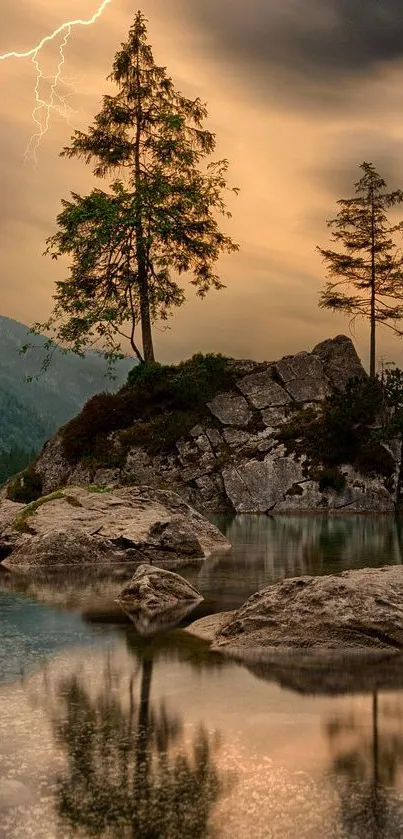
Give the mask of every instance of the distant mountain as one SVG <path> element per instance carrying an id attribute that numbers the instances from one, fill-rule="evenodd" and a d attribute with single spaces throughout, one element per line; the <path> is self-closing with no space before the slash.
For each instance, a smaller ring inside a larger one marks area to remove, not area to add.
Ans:
<path id="1" fill-rule="evenodd" d="M 107 390 L 116 390 L 125 382 L 129 371 L 136 362 L 132 359 L 126 359 L 116 365 L 116 380 L 112 382 L 106 376 L 106 364 L 103 358 L 92 351 L 83 359 L 71 354 L 66 355 L 57 350 L 54 354 L 48 371 L 37 380 L 27 384 L 24 377 L 38 374 L 44 354 L 43 348 L 45 337 L 28 335 L 28 327 L 16 321 L 0 316 L 0 452 L 18 447 L 28 450 L 38 450 L 49 437 L 62 425 L 78 413 L 89 398 L 96 393 Z M 24 355 L 19 354 L 20 347 L 29 341 L 36 348 Z"/>

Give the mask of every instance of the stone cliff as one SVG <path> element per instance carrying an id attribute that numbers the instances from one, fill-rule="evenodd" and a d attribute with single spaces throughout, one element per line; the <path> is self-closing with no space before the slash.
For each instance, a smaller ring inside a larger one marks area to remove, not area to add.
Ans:
<path id="1" fill-rule="evenodd" d="M 319 343 L 311 352 L 303 352 L 272 362 L 225 359 L 229 387 L 218 390 L 205 406 L 204 414 L 199 421 L 162 451 L 138 442 L 122 448 L 123 435 L 116 428 L 105 435 L 102 458 L 77 457 L 73 460 L 67 456 L 63 429 L 46 444 L 35 465 L 35 480 L 39 481 L 41 494 L 52 492 L 64 485 L 145 485 L 173 490 L 199 510 L 212 513 L 232 510 L 238 512 L 280 513 L 305 511 L 358 511 L 391 512 L 395 509 L 400 473 L 399 445 L 393 440 L 391 445 L 382 445 L 382 453 L 388 461 L 387 474 L 374 468 L 360 471 L 354 463 L 342 463 L 337 469 L 338 481 L 328 480 L 311 448 L 308 453 L 298 442 L 298 425 L 316 414 L 329 396 L 342 393 L 350 380 L 367 378 L 351 340 L 344 335 Z M 293 447 L 287 444 L 284 431 L 293 421 L 297 426 Z M 133 415 L 131 431 L 139 429 L 139 420 Z M 77 425 L 76 448 L 80 449 L 80 431 Z M 126 420 L 125 440 L 129 439 Z"/>

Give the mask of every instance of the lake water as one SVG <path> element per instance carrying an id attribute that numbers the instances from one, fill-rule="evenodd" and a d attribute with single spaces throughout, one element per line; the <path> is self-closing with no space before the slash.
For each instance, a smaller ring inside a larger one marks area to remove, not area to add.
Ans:
<path id="1" fill-rule="evenodd" d="M 208 645 L 179 628 L 142 640 L 114 600 L 128 574 L 24 577 L 0 573 L 0 839 L 235 839 L 395 839 L 403 837 L 403 691 L 382 689 L 339 694 L 335 679 L 333 696 L 318 680 L 245 666 L 210 651 Z M 232 552 L 209 558 L 200 569 L 188 568 L 183 573 L 197 585 L 206 598 L 189 619 L 239 605 L 249 594 L 274 581 L 304 573 L 325 574 L 349 568 L 402 563 L 403 529 L 392 517 L 242 517 L 216 520 L 233 544 Z"/>

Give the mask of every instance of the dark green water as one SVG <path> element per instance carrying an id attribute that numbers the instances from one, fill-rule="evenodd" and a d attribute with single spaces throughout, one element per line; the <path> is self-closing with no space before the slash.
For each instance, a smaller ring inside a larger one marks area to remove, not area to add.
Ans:
<path id="1" fill-rule="evenodd" d="M 311 680 L 285 679 L 276 672 L 252 670 L 209 651 L 208 646 L 179 628 L 144 641 L 114 603 L 125 575 L 42 577 L 25 578 L 4 573 L 0 577 L 0 839 L 200 839 L 260 839 L 394 839 L 403 836 L 403 692 L 394 690 L 331 695 Z M 230 553 L 213 556 L 199 569 L 185 572 L 206 597 L 192 617 L 239 605 L 249 594 L 271 582 L 301 573 L 324 574 L 350 568 L 402 563 L 403 532 L 400 524 L 388 517 L 286 517 L 271 519 L 262 516 L 220 521 L 234 547 Z"/>

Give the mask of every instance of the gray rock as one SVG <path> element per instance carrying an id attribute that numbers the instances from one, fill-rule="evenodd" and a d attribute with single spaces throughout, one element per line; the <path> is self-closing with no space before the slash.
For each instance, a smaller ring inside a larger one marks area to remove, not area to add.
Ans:
<path id="1" fill-rule="evenodd" d="M 206 430 L 206 434 L 214 450 L 219 451 L 223 444 L 223 438 L 220 432 L 217 428 L 209 427 Z"/>
<path id="2" fill-rule="evenodd" d="M 245 650 L 264 649 L 283 655 L 289 653 L 300 656 L 312 655 L 319 659 L 330 652 L 343 657 L 349 652 L 362 651 L 388 653 L 403 653 L 403 567 L 390 566 L 377 569 L 364 569 L 323 577 L 296 577 L 268 587 L 250 597 L 216 635 L 214 646 L 221 648 L 236 648 Z"/>
<path id="3" fill-rule="evenodd" d="M 121 483 L 133 484 L 151 486 L 155 485 L 157 474 L 153 460 L 143 448 L 136 446 L 132 446 L 129 450 L 127 454 L 125 463 L 121 471 Z M 94 475 L 94 483 L 96 481 Z"/>
<path id="4" fill-rule="evenodd" d="M 329 384 L 320 358 L 314 354 L 306 352 L 302 352 L 293 356 L 285 357 L 275 364 L 274 368 L 277 374 L 281 379 L 287 391 L 295 401 L 303 403 L 318 400 L 322 400 L 329 394 L 330 390 Z"/>
<path id="5" fill-rule="evenodd" d="M 258 362 L 253 360 L 247 359 L 236 359 L 228 358 L 226 362 L 227 368 L 230 371 L 240 376 L 244 376 L 255 372 L 263 369 L 271 365 L 267 362 Z"/>
<path id="6" fill-rule="evenodd" d="M 52 492 L 58 487 L 66 484 L 72 471 L 72 466 L 67 460 L 64 454 L 61 436 L 57 434 L 50 440 L 46 442 L 40 454 L 35 463 L 35 470 L 42 479 L 42 490 L 44 495 Z"/>
<path id="7" fill-rule="evenodd" d="M 229 446 L 234 447 L 238 447 L 249 441 L 251 435 L 247 432 L 239 429 L 231 428 L 226 428 L 223 432 L 224 439 Z"/>
<path id="8" fill-rule="evenodd" d="M 179 454 L 179 458 L 181 462 L 184 466 L 195 463 L 199 456 L 199 451 L 196 445 L 195 446 L 196 440 L 194 439 L 191 441 L 182 438 L 177 441 L 175 445 L 177 450 Z"/>
<path id="9" fill-rule="evenodd" d="M 366 376 L 350 339 L 344 335 L 318 344 L 312 352 L 301 352 L 274 362 L 257 362 L 246 359 L 227 359 L 228 390 L 217 395 L 207 406 L 213 416 L 197 423 L 188 434 L 175 442 L 170 451 L 150 454 L 137 445 L 131 447 L 121 468 L 95 471 L 83 461 L 74 466 L 68 463 L 63 453 L 61 435 L 57 435 L 44 448 L 35 466 L 44 483 L 44 492 L 48 493 L 66 485 L 86 485 L 90 483 L 146 486 L 158 488 L 165 487 L 177 492 L 184 500 L 203 512 L 225 512 L 230 509 L 290 512 L 313 509 L 332 512 L 337 510 L 383 512 L 392 510 L 399 502 L 396 497 L 401 458 L 401 445 L 394 446 L 392 453 L 396 466 L 394 477 L 386 490 L 382 478 L 365 478 L 347 470 L 347 486 L 343 493 L 320 492 L 317 482 L 309 481 L 308 464 L 295 466 L 276 442 L 276 430 L 297 410 L 309 407 L 319 412 L 320 402 L 328 392 L 343 389 L 349 377 Z M 119 450 L 119 431 L 110 435 L 111 451 Z M 284 458 L 284 465 L 277 465 Z"/>
<path id="10" fill-rule="evenodd" d="M 93 484 L 100 486 L 116 486 L 120 484 L 120 469 L 116 468 L 110 468 L 106 469 L 98 469 L 95 473 L 93 477 Z"/>
<path id="11" fill-rule="evenodd" d="M 365 370 L 362 366 L 351 339 L 344 335 L 340 335 L 333 339 L 328 339 L 315 346 L 312 353 L 318 356 L 321 360 L 327 377 L 335 389 L 344 390 L 349 379 L 357 377 L 362 378 L 366 376 Z"/>
<path id="12" fill-rule="evenodd" d="M 343 513 L 347 512 L 356 513 L 366 512 L 383 513 L 392 513 L 394 509 L 394 501 L 392 496 L 384 486 L 382 478 L 359 475 L 350 465 L 340 467 L 346 478 L 346 487 L 340 492 L 330 489 L 321 491 L 316 481 L 306 480 L 291 488 L 290 492 L 272 510 L 276 513 L 292 513 L 305 511 L 335 513 Z"/>
<path id="13" fill-rule="evenodd" d="M 278 448 L 275 454 L 270 453 L 263 461 L 253 460 L 227 467 L 222 472 L 227 495 L 231 501 L 236 512 L 241 513 L 264 512 L 270 511 L 279 502 L 283 500 L 288 489 L 303 479 L 303 464 L 291 456 L 285 457 L 280 454 Z"/>
<path id="14" fill-rule="evenodd" d="M 217 395 L 208 405 L 208 407 L 213 415 L 216 416 L 223 425 L 227 425 L 243 427 L 247 426 L 252 417 L 252 413 L 248 406 L 247 402 L 242 396 L 238 396 L 231 392 L 224 392 Z"/>
<path id="15" fill-rule="evenodd" d="M 272 407 L 262 411 L 262 417 L 263 421 L 266 426 L 271 428 L 275 428 L 285 422 L 287 418 L 286 409 L 279 407 Z"/>
<path id="16" fill-rule="evenodd" d="M 143 564 L 138 568 L 130 581 L 122 590 L 117 599 L 120 605 L 133 621 L 142 635 L 149 635 L 175 624 L 181 620 L 204 599 L 201 595 L 189 582 L 179 575 L 170 571 Z"/>
<path id="17" fill-rule="evenodd" d="M 94 493 L 81 487 L 69 487 L 54 497 L 50 496 L 22 509 L 16 519 L 0 533 L 0 546 L 14 552 L 6 559 L 7 567 L 26 565 L 32 565 L 47 564 L 57 564 L 72 556 L 71 562 L 83 561 L 92 544 L 95 554 L 89 553 L 88 562 L 92 563 L 96 558 L 96 551 L 100 551 L 100 561 L 120 561 L 129 562 L 143 560 L 181 564 L 191 561 L 199 562 L 216 550 L 228 549 L 229 543 L 216 527 L 174 493 L 145 487 L 128 487 Z M 60 533 L 70 533 L 75 545 L 63 549 Z M 77 551 L 81 539 L 82 555 Z"/>
<path id="18" fill-rule="evenodd" d="M 195 442 L 198 449 L 203 453 L 207 453 L 211 454 L 213 452 L 210 440 L 207 434 L 204 433 L 195 438 Z"/>
<path id="19" fill-rule="evenodd" d="M 279 406 L 287 404 L 292 401 L 290 395 L 278 384 L 273 379 L 271 373 L 271 369 L 265 371 L 256 373 L 245 377 L 236 384 L 241 391 L 248 399 L 254 407 L 259 409 L 266 408 L 270 406 Z"/>
<path id="20" fill-rule="evenodd" d="M 324 379 L 324 369 L 320 358 L 313 353 L 303 351 L 291 356 L 285 356 L 274 364 L 274 369 L 277 374 L 285 385 L 297 378 L 303 378 Z"/>

